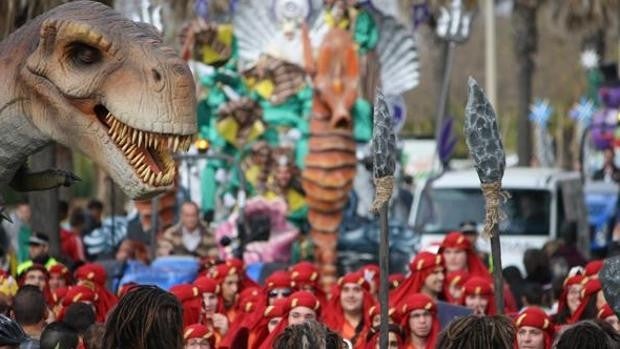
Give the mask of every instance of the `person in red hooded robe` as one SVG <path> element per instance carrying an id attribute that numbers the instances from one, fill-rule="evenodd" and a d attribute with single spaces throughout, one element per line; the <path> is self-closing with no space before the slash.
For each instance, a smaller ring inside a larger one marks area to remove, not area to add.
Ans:
<path id="1" fill-rule="evenodd" d="M 240 270 L 235 266 L 224 263 L 223 264 L 219 264 L 212 268 L 208 276 L 218 281 L 220 286 L 224 309 L 226 315 L 230 323 L 234 323 L 236 316 L 236 310 L 237 296 L 239 292 L 240 280 Z"/>
<path id="2" fill-rule="evenodd" d="M 392 304 L 400 304 L 409 294 L 420 293 L 424 293 L 436 300 L 442 295 L 444 279 L 444 269 L 442 255 L 424 251 L 419 253 L 409 265 L 410 274 L 400 286 L 391 293 L 390 298 Z"/>
<path id="3" fill-rule="evenodd" d="M 395 273 L 397 274 L 393 274 L 389 275 L 388 279 L 389 285 L 389 289 L 390 291 L 394 290 L 400 286 L 405 280 L 406 278 L 404 274 L 400 273 Z"/>
<path id="4" fill-rule="evenodd" d="M 405 341 L 405 336 L 401 327 L 396 324 L 389 324 L 388 331 L 388 349 L 405 349 L 404 343 Z M 380 332 L 378 327 L 373 327 L 369 332 L 367 337 L 365 346 L 362 348 L 367 349 L 380 349 L 379 341 L 380 339 Z"/>
<path id="5" fill-rule="evenodd" d="M 185 327 L 183 335 L 184 343 L 184 349 L 213 349 L 217 348 L 215 339 L 215 335 L 208 327 L 201 324 L 194 324 Z"/>
<path id="6" fill-rule="evenodd" d="M 405 349 L 434 349 L 441 329 L 441 326 L 437 314 L 437 306 L 434 300 L 425 294 L 419 293 L 410 295 L 402 302 L 401 309 L 402 318 L 401 321 L 401 326 L 405 331 Z"/>
<path id="7" fill-rule="evenodd" d="M 465 270 L 456 271 L 450 272 L 446 275 L 445 289 L 445 293 L 446 301 L 452 304 L 456 304 L 458 305 L 462 304 L 463 292 L 463 287 L 465 283 L 469 278 L 469 274 Z"/>
<path id="8" fill-rule="evenodd" d="M 619 333 L 620 333 L 620 323 L 618 317 L 613 310 L 609 305 L 610 304 L 605 304 L 599 311 L 597 315 L 597 318 L 607 323 L 612 327 Z"/>
<path id="9" fill-rule="evenodd" d="M 53 292 L 59 288 L 64 288 L 68 287 L 72 285 L 72 280 L 71 273 L 67 267 L 60 263 L 58 263 L 48 267 L 49 279 L 49 283 L 48 281 L 50 291 Z"/>
<path id="10" fill-rule="evenodd" d="M 492 280 L 491 274 L 480 258 L 471 241 L 461 232 L 455 231 L 446 235 L 439 248 L 439 254 L 442 254 L 446 269 L 446 273 L 461 271 L 466 271 L 470 277 L 472 276 L 483 277 Z M 509 287 L 505 283 L 504 288 L 505 307 L 508 312 L 515 312 L 518 310 L 516 301 Z M 446 294 L 448 293 L 446 284 Z M 449 298 L 448 294 L 445 298 Z"/>
<path id="11" fill-rule="evenodd" d="M 255 320 L 249 329 L 249 335 L 247 338 L 247 342 L 243 345 L 239 345 L 236 347 L 242 347 L 250 349 L 257 349 L 269 335 L 270 333 L 274 331 L 282 320 L 288 310 L 287 307 L 288 299 L 277 299 L 274 304 L 266 307 L 259 318 Z"/>
<path id="12" fill-rule="evenodd" d="M 464 288 L 463 295 L 463 305 L 473 310 L 474 314 L 479 316 L 492 315 L 496 315 L 496 308 L 493 287 L 489 279 L 481 277 L 470 277 L 465 283 L 463 287 Z"/>
<path id="13" fill-rule="evenodd" d="M 516 349 L 551 349 L 555 333 L 555 327 L 550 317 L 541 309 L 537 307 L 527 307 L 518 314 L 515 320 L 515 326 L 517 329 L 516 341 L 517 347 Z"/>
<path id="14" fill-rule="evenodd" d="M 358 336 L 360 339 L 355 347 L 358 348 L 365 348 L 367 344 L 375 330 L 380 325 L 381 319 L 381 310 L 379 304 L 376 304 L 369 308 L 368 317 L 370 321 L 370 326 L 366 327 L 365 331 Z M 401 319 L 400 315 L 395 306 L 390 306 L 388 310 L 388 314 L 389 318 L 388 323 L 391 324 L 399 324 Z M 365 342 L 361 342 L 362 339 Z"/>
<path id="15" fill-rule="evenodd" d="M 590 279 L 598 279 L 600 270 L 601 270 L 604 264 L 604 260 L 594 260 L 588 263 L 587 263 L 584 269 L 584 275 Z"/>
<path id="16" fill-rule="evenodd" d="M 568 321 L 568 324 L 574 324 L 582 320 L 596 319 L 598 312 L 606 303 L 602 289 L 601 281 L 597 278 L 593 279 L 587 279 L 586 277 L 584 286 L 581 292 L 581 297 L 579 306 Z"/>
<path id="17" fill-rule="evenodd" d="M 271 349 L 278 335 L 282 333 L 286 327 L 296 325 L 302 324 L 307 321 L 315 320 L 319 321 L 321 314 L 321 307 L 320 303 L 314 294 L 306 291 L 297 291 L 289 296 L 284 304 L 285 310 L 281 320 L 275 328 L 270 332 L 268 337 L 261 343 L 258 349 Z"/>
<path id="18" fill-rule="evenodd" d="M 54 314 L 56 319 L 58 319 L 61 313 L 63 308 L 62 303 L 69 289 L 68 287 L 62 287 L 64 288 L 59 288 L 55 290 L 55 291 L 51 293 L 51 302 L 49 305 L 51 309 Z"/>
<path id="19" fill-rule="evenodd" d="M 236 258 L 232 258 L 225 261 L 225 264 L 232 268 L 238 271 L 239 275 L 239 291 L 243 291 L 245 288 L 254 287 L 261 287 L 247 275 L 244 262 L 240 259 Z"/>
<path id="20" fill-rule="evenodd" d="M 376 327 L 380 325 L 381 317 L 381 311 L 380 306 L 377 304 L 372 306 L 368 312 L 370 321 L 371 323 L 370 328 Z M 388 323 L 394 323 L 399 324 L 401 318 L 395 306 L 390 306 L 388 310 L 388 314 L 389 318 Z"/>
<path id="21" fill-rule="evenodd" d="M 78 302 L 87 304 L 91 306 L 94 311 L 97 319 L 98 317 L 96 305 L 98 301 L 98 296 L 91 288 L 84 286 L 80 285 L 70 286 L 63 298 L 61 303 L 62 307 L 58 315 L 58 320 L 62 320 L 67 309 L 73 304 Z"/>
<path id="22" fill-rule="evenodd" d="M 47 269 L 42 265 L 38 264 L 33 264 L 23 271 L 18 277 L 17 282 L 20 287 L 26 285 L 31 285 L 39 288 L 43 292 L 45 297 L 48 301 L 48 304 L 51 299 L 51 293 L 49 287 L 49 273 Z"/>
<path id="23" fill-rule="evenodd" d="M 183 326 L 185 327 L 199 322 L 202 305 L 202 297 L 199 288 L 191 284 L 179 284 L 171 287 L 170 292 L 178 299 L 182 306 L 183 310 Z"/>
<path id="24" fill-rule="evenodd" d="M 378 265 L 374 264 L 367 264 L 362 267 L 359 271 L 364 277 L 370 286 L 370 292 L 374 299 L 376 298 L 379 290 L 380 280 L 380 269 Z"/>
<path id="25" fill-rule="evenodd" d="M 327 297 L 320 284 L 320 276 L 318 268 L 312 263 L 304 261 L 293 265 L 290 269 L 290 275 L 294 284 L 295 290 L 302 291 L 307 291 L 313 293 L 321 303 L 322 307 L 327 304 Z"/>
<path id="26" fill-rule="evenodd" d="M 199 288 L 202 299 L 202 304 L 199 323 L 206 325 L 216 338 L 215 343 L 219 345 L 223 336 L 225 336 L 229 328 L 228 318 L 223 313 L 223 302 L 221 298 L 220 286 L 217 281 L 206 276 L 201 276 L 194 281 L 193 285 Z"/>
<path id="27" fill-rule="evenodd" d="M 104 322 L 109 311 L 115 306 L 118 301 L 117 297 L 106 288 L 107 277 L 107 273 L 102 265 L 95 263 L 91 263 L 87 264 L 84 264 L 75 271 L 74 276 L 78 284 L 90 287 L 98 296 L 98 301 L 96 305 L 97 309 L 97 322 Z"/>
<path id="28" fill-rule="evenodd" d="M 371 321 L 369 317 L 369 310 L 374 305 L 374 301 L 369 291 L 370 287 L 361 273 L 350 273 L 339 279 L 331 298 L 328 303 L 327 309 L 324 315 L 324 322 L 329 328 L 338 333 L 344 338 L 355 343 L 361 333 L 366 333 L 371 325 Z"/>
<path id="29" fill-rule="evenodd" d="M 283 270 L 273 272 L 270 276 L 265 279 L 264 293 L 267 294 L 267 305 L 271 305 L 278 299 L 284 299 L 288 297 L 293 293 L 294 283 L 291 276 L 288 272 Z"/>
<path id="30" fill-rule="evenodd" d="M 469 275 L 481 277 L 491 278 L 491 274 L 474 250 L 469 239 L 468 239 L 460 232 L 452 232 L 446 235 L 439 248 L 439 254 L 441 254 L 444 260 L 446 272 L 467 271 Z"/>
<path id="31" fill-rule="evenodd" d="M 581 292 L 585 283 L 585 276 L 578 274 L 577 275 L 569 276 L 564 280 L 562 292 L 558 300 L 558 305 L 557 312 L 554 318 L 554 322 L 558 325 L 566 325 L 581 303 Z"/>
<path id="32" fill-rule="evenodd" d="M 266 304 L 266 298 L 261 288 L 255 287 L 251 287 L 243 290 L 239 295 L 235 311 L 238 315 L 235 321 L 230 324 L 228 333 L 222 339 L 219 345 L 219 349 L 249 348 L 248 343 L 251 330 L 261 318 Z"/>

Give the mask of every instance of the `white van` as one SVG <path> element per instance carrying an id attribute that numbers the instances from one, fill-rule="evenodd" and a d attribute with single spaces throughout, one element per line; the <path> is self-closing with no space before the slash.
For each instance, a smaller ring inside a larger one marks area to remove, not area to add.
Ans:
<path id="1" fill-rule="evenodd" d="M 581 178 L 579 172 L 568 172 L 557 169 L 525 168 L 506 168 L 502 187 L 512 196 L 504 206 L 507 219 L 500 224 L 502 259 L 503 267 L 514 265 L 524 271 L 522 259 L 525 251 L 530 248 L 541 248 L 545 242 L 556 238 L 564 222 L 576 222 L 578 227 L 578 245 L 583 254 L 588 256 L 589 246 L 589 231 Z M 414 230 L 421 235 L 421 249 L 431 249 L 441 241 L 446 233 L 459 229 L 460 224 L 465 221 L 473 221 L 478 223 L 480 232 L 484 219 L 484 199 L 481 192 L 479 179 L 474 169 L 447 172 L 429 185 L 422 184 L 416 188 L 416 194 L 410 216 L 410 223 Z M 480 238 L 478 244 L 480 249 L 490 251 L 490 243 Z"/>

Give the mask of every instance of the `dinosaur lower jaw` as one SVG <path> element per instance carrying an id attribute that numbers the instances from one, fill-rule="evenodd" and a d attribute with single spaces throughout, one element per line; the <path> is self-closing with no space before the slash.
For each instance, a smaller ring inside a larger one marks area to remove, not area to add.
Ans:
<path id="1" fill-rule="evenodd" d="M 146 184 L 155 187 L 167 186 L 172 184 L 175 178 L 176 168 L 172 153 L 181 150 L 188 150 L 192 142 L 192 135 L 185 135 L 163 134 L 136 129 L 123 123 L 102 106 L 98 105 L 95 110 L 98 119 L 107 130 L 108 135 L 134 170 L 135 174 Z"/>

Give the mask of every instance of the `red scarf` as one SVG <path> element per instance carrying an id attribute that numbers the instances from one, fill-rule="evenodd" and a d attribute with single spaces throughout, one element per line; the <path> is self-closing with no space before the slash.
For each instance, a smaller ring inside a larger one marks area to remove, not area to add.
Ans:
<path id="1" fill-rule="evenodd" d="M 409 324 L 410 313 L 417 310 L 428 310 L 432 316 L 432 325 L 430 333 L 429 333 L 425 349 L 434 349 L 441 329 L 441 325 L 437 315 L 437 307 L 435 302 L 428 296 L 421 293 L 417 293 L 408 296 L 402 304 L 401 309 L 402 318 L 401 321 L 401 326 L 405 331 L 407 344 L 410 340 L 412 335 Z"/>
<path id="2" fill-rule="evenodd" d="M 541 309 L 537 307 L 527 307 L 518 314 L 515 321 L 515 326 L 517 327 L 517 331 L 522 327 L 527 326 L 536 328 L 542 330 L 544 335 L 544 349 L 551 349 L 552 344 L 555 333 L 555 327 L 550 317 Z M 515 342 L 515 349 L 518 349 L 518 343 Z"/>
<path id="3" fill-rule="evenodd" d="M 409 294 L 420 293 L 427 277 L 432 274 L 437 267 L 443 267 L 443 259 L 441 255 L 428 252 L 420 252 L 409 265 L 411 273 L 403 283 L 391 293 L 390 297 L 392 304 L 401 304 Z"/>
<path id="4" fill-rule="evenodd" d="M 328 303 L 327 310 L 324 315 L 324 323 L 332 330 L 342 335 L 342 330 L 345 325 L 345 321 L 344 311 L 341 304 L 341 293 L 342 287 L 346 284 L 356 284 L 361 286 L 363 291 L 362 312 L 362 329 L 358 333 L 365 333 L 371 325 L 371 320 L 369 316 L 369 310 L 374 305 L 374 301 L 369 291 L 369 286 L 361 273 L 356 272 L 348 274 L 341 278 L 336 286 Z"/>
<path id="5" fill-rule="evenodd" d="M 585 319 L 581 318 L 587 307 L 592 297 L 597 295 L 596 294 L 603 288 L 599 279 L 590 279 L 584 278 L 586 282 L 582 291 L 581 292 L 581 302 L 579 306 L 569 319 L 568 324 L 573 324 Z"/>

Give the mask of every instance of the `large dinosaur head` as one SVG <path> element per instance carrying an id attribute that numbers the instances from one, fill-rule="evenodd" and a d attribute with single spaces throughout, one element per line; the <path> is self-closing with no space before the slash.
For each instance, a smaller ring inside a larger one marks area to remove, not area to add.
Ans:
<path id="1" fill-rule="evenodd" d="M 41 22 L 38 45 L 26 60 L 21 76 L 30 92 L 30 116 L 34 125 L 45 135 L 53 140 L 84 153 L 105 169 L 131 198 L 146 198 L 171 186 L 175 176 L 175 167 L 172 155 L 175 150 L 188 148 L 196 131 L 195 106 L 196 102 L 194 81 L 189 68 L 172 49 L 164 46 L 157 31 L 149 25 L 132 22 L 105 5 L 88 1 L 76 1 L 56 8 L 44 16 Z"/>

